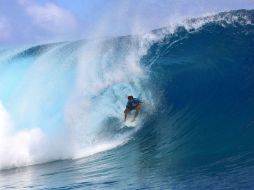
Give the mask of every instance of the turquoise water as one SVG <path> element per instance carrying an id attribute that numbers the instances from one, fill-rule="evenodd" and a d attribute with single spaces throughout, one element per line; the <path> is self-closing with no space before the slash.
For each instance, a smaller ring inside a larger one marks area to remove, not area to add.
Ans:
<path id="1" fill-rule="evenodd" d="M 0 155 L 0 189 L 176 189 L 252 189 L 254 184 L 254 103 L 253 99 L 254 95 L 254 40 L 253 11 L 240 10 L 192 20 L 174 30 L 166 28 L 155 30 L 143 36 L 128 36 L 102 41 L 86 41 L 68 42 L 0 52 L 0 117 Z M 122 119 L 127 97 L 130 93 L 136 97 L 141 96 L 146 102 L 141 111 L 140 124 L 134 128 L 123 127 Z"/>

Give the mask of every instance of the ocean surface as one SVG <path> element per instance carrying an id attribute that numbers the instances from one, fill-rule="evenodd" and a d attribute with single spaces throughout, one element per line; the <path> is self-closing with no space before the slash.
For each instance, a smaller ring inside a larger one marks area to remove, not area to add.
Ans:
<path id="1" fill-rule="evenodd" d="M 189 189 L 254 189 L 254 10 L 237 10 L 206 17 L 187 20 L 137 36 L 125 36 L 107 39 L 82 40 L 0 50 L 0 189 L 60 189 L 64 190 L 77 189 Z M 136 127 L 125 127 L 123 120 L 123 116 L 128 94 L 145 100 Z"/>

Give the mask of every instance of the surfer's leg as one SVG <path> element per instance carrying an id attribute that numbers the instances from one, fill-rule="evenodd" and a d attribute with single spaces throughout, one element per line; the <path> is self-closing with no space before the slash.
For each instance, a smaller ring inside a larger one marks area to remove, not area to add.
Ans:
<path id="1" fill-rule="evenodd" d="M 127 116 L 130 110 L 126 108 L 124 112 L 125 115 L 123 116 L 125 117 L 124 120 L 125 122 L 127 118 Z"/>
<path id="2" fill-rule="evenodd" d="M 136 111 L 133 119 L 134 122 L 139 113 L 140 109 L 140 105 L 139 104 L 135 107 Z"/>

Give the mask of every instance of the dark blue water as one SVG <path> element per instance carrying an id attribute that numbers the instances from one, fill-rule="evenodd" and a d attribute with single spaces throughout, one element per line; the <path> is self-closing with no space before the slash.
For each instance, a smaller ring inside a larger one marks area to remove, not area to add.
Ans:
<path id="1" fill-rule="evenodd" d="M 163 36 L 158 40 L 150 41 L 147 51 L 139 57 L 139 63 L 144 73 L 130 71 L 131 76 L 126 80 L 116 80 L 98 91 L 89 93 L 85 97 L 89 97 L 93 105 L 106 105 L 110 104 L 119 105 L 110 111 L 103 107 L 98 110 L 101 114 L 107 112 L 103 118 L 103 126 L 88 134 L 96 134 L 97 141 L 103 139 L 107 142 L 114 141 L 113 149 L 107 148 L 87 157 L 73 157 L 68 144 L 60 150 L 67 153 L 61 157 L 58 151 L 50 157 L 45 157 L 49 160 L 65 159 L 61 161 L 56 161 L 38 165 L 19 167 L 0 171 L 0 190 L 9 188 L 16 189 L 253 189 L 254 185 L 254 53 L 254 11 L 241 10 L 215 15 L 213 19 L 197 28 L 178 27 L 174 33 L 163 33 L 164 29 L 155 30 L 150 34 Z M 127 94 L 131 92 L 142 95 L 148 102 L 143 107 L 143 121 L 135 128 L 121 128 L 121 116 L 114 115 L 112 110 L 124 109 L 125 99 L 120 104 L 117 99 L 121 98 L 121 93 Z M 131 58 L 125 54 L 125 50 L 141 48 L 138 37 L 122 37 L 104 43 L 105 49 L 98 54 L 102 56 L 97 62 L 105 59 L 114 61 L 106 61 L 107 67 L 121 60 Z M 57 96 L 53 99 L 59 106 L 48 107 L 52 114 L 62 109 L 62 105 L 69 95 L 68 91 L 73 90 L 72 85 L 78 70 L 67 67 L 68 77 L 61 86 L 65 98 L 58 100 Z M 24 52 L 26 61 L 21 68 L 35 63 L 31 60 L 43 54 L 55 45 L 51 45 L 30 49 Z M 10 98 L 3 92 L 0 97 L 6 112 L 13 113 L 10 105 Z M 76 52 L 77 44 L 83 42 L 75 42 L 68 46 L 68 53 Z M 51 96 L 55 94 L 57 90 L 49 89 L 46 94 Z M 110 57 L 103 58 L 105 51 L 111 51 Z M 96 72 L 109 72 L 105 67 L 101 70 L 96 67 Z M 61 118 L 52 124 L 61 124 L 65 122 Z M 202 18 L 189 21 L 193 23 L 209 18 Z M 126 139 L 118 145 L 114 140 L 120 139 Z M 43 162 L 44 157 L 38 156 L 37 162 Z M 96 115 L 90 114 L 91 120 L 95 122 Z M 95 149 L 97 144 L 92 140 L 91 147 Z M 67 58 L 71 61 L 78 59 L 74 56 Z M 147 111 L 152 104 L 154 108 L 152 112 Z M 6 87 L 1 87 L 7 91 L 15 92 Z M 10 71 L 14 71 L 24 72 L 18 68 Z M 15 55 L 11 62 L 20 54 L 12 53 Z M 33 160 L 23 165 L 33 164 Z M 9 63 L 5 63 L 6 67 L 11 67 Z M 2 66 L 2 73 L 7 72 Z M 2 164 L 2 168 L 10 165 Z M 44 113 L 38 107 L 39 113 Z M 51 122 L 44 122 L 50 126 Z M 81 136 L 85 139 L 90 136 Z M 16 85 L 21 83 L 12 82 Z M 29 118 L 25 123 L 29 123 Z"/>

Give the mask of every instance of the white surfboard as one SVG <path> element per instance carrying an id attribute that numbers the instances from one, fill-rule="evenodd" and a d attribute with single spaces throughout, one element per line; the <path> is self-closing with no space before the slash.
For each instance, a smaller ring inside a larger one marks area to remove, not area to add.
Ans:
<path id="1" fill-rule="evenodd" d="M 137 126 L 138 122 L 137 119 L 134 121 L 132 121 L 132 119 L 127 120 L 129 119 L 127 119 L 124 123 L 125 126 L 129 127 L 133 127 Z"/>

